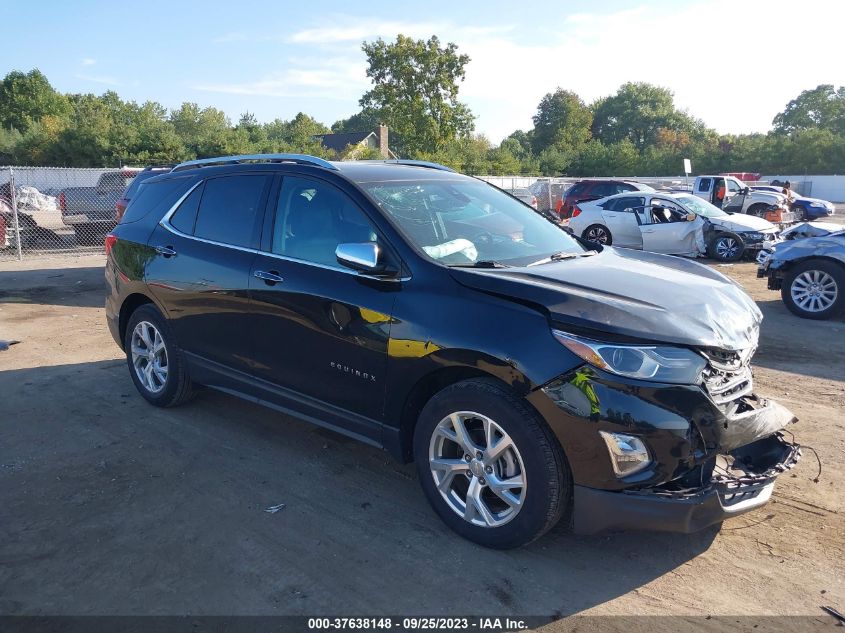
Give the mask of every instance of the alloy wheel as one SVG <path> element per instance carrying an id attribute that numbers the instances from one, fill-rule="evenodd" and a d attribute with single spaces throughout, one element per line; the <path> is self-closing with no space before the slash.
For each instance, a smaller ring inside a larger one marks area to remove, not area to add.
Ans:
<path id="1" fill-rule="evenodd" d="M 836 302 L 838 295 L 838 287 L 834 277 L 822 270 L 808 270 L 803 272 L 794 279 L 790 288 L 791 297 L 795 304 L 804 311 L 814 313 L 821 312 L 830 308 Z"/>
<path id="2" fill-rule="evenodd" d="M 522 457 L 512 438 L 493 420 L 482 414 L 460 410 L 440 420 L 432 435 L 429 448 L 429 467 L 437 489 L 450 508 L 467 522 L 480 527 L 497 527 L 509 522 L 518 514 L 525 502 L 527 489 L 526 475 Z"/>
<path id="3" fill-rule="evenodd" d="M 719 238 L 716 244 L 716 252 L 720 259 L 730 259 L 736 256 L 739 249 L 739 245 L 735 239 L 730 237 Z"/>
<path id="4" fill-rule="evenodd" d="M 607 231 L 601 227 L 591 227 L 587 232 L 586 240 L 596 242 L 602 244 L 607 244 L 608 238 Z"/>
<path id="5" fill-rule="evenodd" d="M 168 372 L 168 361 L 167 352 L 163 338 L 155 325 L 147 321 L 140 321 L 134 328 L 130 342 L 132 363 L 137 377 L 146 390 L 152 393 L 159 393 L 166 384 Z"/>

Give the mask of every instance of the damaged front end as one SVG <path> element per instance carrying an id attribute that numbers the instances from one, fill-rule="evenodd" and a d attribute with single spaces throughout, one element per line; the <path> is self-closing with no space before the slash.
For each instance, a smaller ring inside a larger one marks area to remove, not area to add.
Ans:
<path id="1" fill-rule="evenodd" d="M 763 505 L 770 499 L 776 478 L 797 463 L 801 454 L 799 446 L 788 439 L 785 428 L 798 420 L 782 405 L 754 394 L 752 373 L 749 364 L 754 348 L 743 351 L 699 350 L 708 360 L 697 385 L 652 384 L 627 380 L 591 367 L 583 367 L 543 387 L 541 391 L 562 414 L 554 432 L 563 437 L 574 480 L 573 529 L 579 533 L 592 533 L 610 529 L 642 529 L 691 533 Z M 611 461 L 616 458 L 597 437 L 622 437 L 622 451 L 648 450 L 647 463 L 625 477 Z M 548 417 L 548 411 L 538 397 L 533 401 Z"/>

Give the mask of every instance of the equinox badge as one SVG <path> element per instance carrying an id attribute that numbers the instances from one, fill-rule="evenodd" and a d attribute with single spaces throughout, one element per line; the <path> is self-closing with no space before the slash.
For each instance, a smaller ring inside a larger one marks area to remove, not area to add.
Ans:
<path id="1" fill-rule="evenodd" d="M 345 365 L 333 361 L 329 363 L 332 368 L 344 373 L 358 377 L 371 382 L 376 382 L 375 376 L 369 373 L 360 371 Z"/>

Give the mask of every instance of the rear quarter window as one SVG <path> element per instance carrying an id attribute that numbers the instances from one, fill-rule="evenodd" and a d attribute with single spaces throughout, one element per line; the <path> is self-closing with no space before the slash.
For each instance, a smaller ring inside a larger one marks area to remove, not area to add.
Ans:
<path id="1" fill-rule="evenodd" d="M 153 211 L 162 216 L 170 208 L 189 187 L 193 180 L 192 178 L 174 178 L 165 180 L 146 182 L 142 183 L 131 199 L 120 224 L 127 224 L 141 220 Z"/>
<path id="2" fill-rule="evenodd" d="M 699 184 L 698 191 L 709 191 L 711 186 L 711 178 L 701 178 Z"/>

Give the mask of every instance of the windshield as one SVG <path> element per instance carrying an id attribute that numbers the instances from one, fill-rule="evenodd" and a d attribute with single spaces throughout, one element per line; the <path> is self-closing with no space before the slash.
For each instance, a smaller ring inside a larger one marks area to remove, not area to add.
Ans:
<path id="1" fill-rule="evenodd" d="M 726 212 L 697 196 L 689 194 L 685 195 L 675 196 L 688 209 L 698 215 L 705 217 L 723 217 L 728 215 Z"/>
<path id="2" fill-rule="evenodd" d="M 508 265 L 523 265 L 562 251 L 580 254 L 586 250 L 559 227 L 542 217 L 531 208 L 488 184 L 471 179 L 461 180 L 423 180 L 362 183 L 362 187 L 395 222 L 413 246 L 433 259 L 447 265 L 471 265 L 476 262 L 493 261 Z"/>

